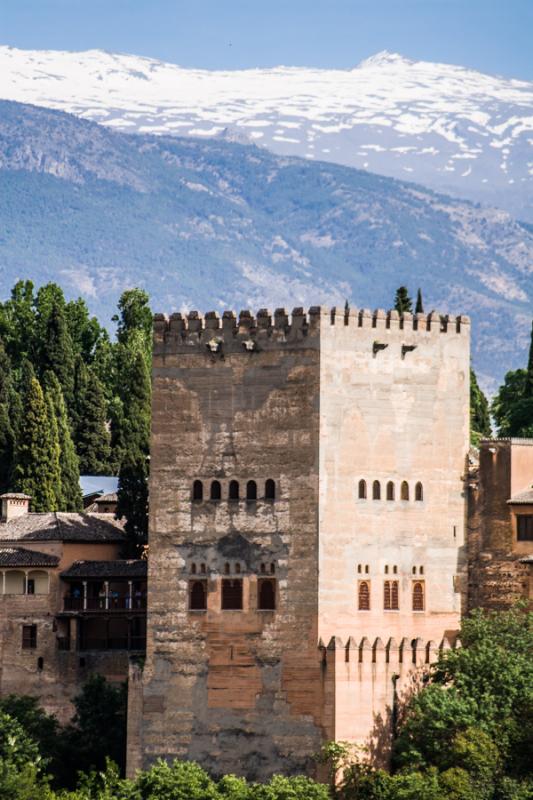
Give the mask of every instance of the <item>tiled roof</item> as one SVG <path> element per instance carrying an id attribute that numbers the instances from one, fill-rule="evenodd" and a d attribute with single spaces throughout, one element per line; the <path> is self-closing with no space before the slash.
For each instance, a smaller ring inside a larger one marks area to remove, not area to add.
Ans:
<path id="1" fill-rule="evenodd" d="M 20 547 L 0 547 L 0 567 L 37 566 L 41 566 L 54 567 L 58 565 L 60 559 L 56 556 Z"/>
<path id="2" fill-rule="evenodd" d="M 117 492 L 110 493 L 104 494 L 96 498 L 95 504 L 98 504 L 108 502 L 118 502 L 118 497 Z"/>
<path id="3" fill-rule="evenodd" d="M 0 494 L 0 499 L 13 499 L 32 500 L 31 496 L 23 493 L 15 493 L 11 492 L 9 493 L 5 493 L 1 495 Z"/>
<path id="4" fill-rule="evenodd" d="M 509 504 L 533 504 L 533 486 L 531 488 L 523 492 L 513 496 L 506 502 Z"/>
<path id="5" fill-rule="evenodd" d="M 145 578 L 147 574 L 147 564 L 146 560 L 137 559 L 139 560 L 118 560 L 100 561 L 84 560 L 75 562 L 66 570 L 61 573 L 61 578 L 80 578 L 87 577 L 110 578 L 117 578 L 121 577 L 133 579 L 138 578 Z"/>
<path id="6" fill-rule="evenodd" d="M 120 522 L 114 519 L 110 514 L 53 512 L 47 513 L 27 513 L 0 525 L 0 541 L 48 541 L 83 542 L 108 542 L 123 541 L 125 537 Z"/>

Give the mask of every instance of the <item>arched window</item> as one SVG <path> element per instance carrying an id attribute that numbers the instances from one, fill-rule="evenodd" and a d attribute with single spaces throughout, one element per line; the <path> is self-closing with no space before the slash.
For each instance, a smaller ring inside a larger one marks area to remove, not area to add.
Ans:
<path id="1" fill-rule="evenodd" d="M 365 574 L 368 574 L 369 572 L 369 565 L 365 565 Z"/>
<path id="2" fill-rule="evenodd" d="M 265 499 L 273 501 L 275 500 L 276 492 L 275 481 L 271 479 L 267 479 L 265 483 Z"/>
<path id="3" fill-rule="evenodd" d="M 358 564 L 357 568 L 357 572 L 360 573 L 362 572 L 362 565 L 360 564 Z"/>
<path id="4" fill-rule="evenodd" d="M 424 566 L 420 566 L 419 569 L 419 574 L 422 575 L 424 574 Z"/>
<path id="5" fill-rule="evenodd" d="M 276 606 L 276 597 L 275 580 L 271 579 L 260 579 L 258 582 L 258 609 L 263 610 L 275 610 Z"/>
<path id="6" fill-rule="evenodd" d="M 415 575 L 416 575 L 417 570 L 416 566 L 413 566 L 412 569 L 412 574 Z"/>
<path id="7" fill-rule="evenodd" d="M 222 610 L 240 610 L 243 606 L 242 602 L 243 596 L 243 583 L 242 579 L 222 579 Z"/>
<path id="8" fill-rule="evenodd" d="M 270 572 L 271 574 L 275 574 L 275 565 L 276 564 L 272 563 L 270 565 Z"/>
<path id="9" fill-rule="evenodd" d="M 216 501 L 221 501 L 221 486 L 220 481 L 216 480 L 212 481 L 210 491 L 210 499 Z"/>
<path id="10" fill-rule="evenodd" d="M 373 499 L 376 500 L 380 500 L 381 498 L 381 489 L 380 482 L 376 479 L 373 483 Z"/>
<path id="11" fill-rule="evenodd" d="M 367 495 L 366 485 L 366 481 L 362 478 L 359 482 L 358 489 L 358 498 L 361 499 L 366 499 Z"/>
<path id="12" fill-rule="evenodd" d="M 423 501 L 423 487 L 421 482 L 417 482 L 415 488 L 415 501 L 419 501 L 419 502 Z"/>
<path id="13" fill-rule="evenodd" d="M 261 563 L 260 568 L 261 575 L 262 574 L 266 574 L 266 568 L 265 563 Z"/>
<path id="14" fill-rule="evenodd" d="M 224 574 L 229 575 L 230 573 L 230 565 L 227 561 L 224 566 Z"/>
<path id="15" fill-rule="evenodd" d="M 384 582 L 384 610 L 399 610 L 399 596 L 398 581 L 395 580 L 391 581 L 388 580 Z"/>
<path id="16" fill-rule="evenodd" d="M 387 500 L 390 501 L 394 501 L 395 497 L 395 490 L 394 483 L 390 480 L 387 484 L 387 490 L 386 488 L 387 496 Z"/>
<path id="17" fill-rule="evenodd" d="M 423 582 L 417 581 L 413 583 L 412 596 L 412 611 L 424 611 L 424 587 Z"/>
<path id="18" fill-rule="evenodd" d="M 207 607 L 207 585 L 205 580 L 199 580 L 190 582 L 189 591 L 189 608 L 192 610 L 205 610 Z"/>
<path id="19" fill-rule="evenodd" d="M 206 574 L 206 565 L 205 563 L 201 563 L 200 568 L 200 573 L 205 574 Z"/>
<path id="20" fill-rule="evenodd" d="M 203 500 L 203 483 L 199 480 L 195 480 L 193 484 L 193 501 L 199 502 Z"/>
<path id="21" fill-rule="evenodd" d="M 407 482 L 408 481 L 403 481 L 401 485 L 401 500 L 406 501 L 410 500 L 409 499 L 409 486 Z"/>
<path id="22" fill-rule="evenodd" d="M 235 480 L 231 480 L 229 486 L 229 500 L 234 501 L 239 501 L 239 483 Z"/>
<path id="23" fill-rule="evenodd" d="M 370 610 L 370 596 L 369 581 L 360 581 L 358 589 L 358 610 Z"/>
<path id="24" fill-rule="evenodd" d="M 197 570 L 196 565 L 197 564 L 193 563 L 191 565 L 191 574 L 196 574 Z"/>
<path id="25" fill-rule="evenodd" d="M 240 574 L 241 570 L 241 566 L 239 562 L 235 563 L 235 572 L 236 574 Z"/>
<path id="26" fill-rule="evenodd" d="M 246 500 L 252 502 L 257 500 L 257 483 L 253 480 L 248 480 L 246 487 Z"/>

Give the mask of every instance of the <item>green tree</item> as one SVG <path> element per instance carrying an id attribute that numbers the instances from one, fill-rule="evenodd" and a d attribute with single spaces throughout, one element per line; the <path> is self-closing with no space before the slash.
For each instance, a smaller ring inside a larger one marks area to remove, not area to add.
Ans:
<path id="1" fill-rule="evenodd" d="M 395 297 L 394 308 L 401 314 L 412 311 L 412 301 L 409 295 L 408 290 L 405 286 L 401 286 L 397 289 Z"/>
<path id="2" fill-rule="evenodd" d="M 420 287 L 417 292 L 417 298 L 416 302 L 415 313 L 424 313 L 422 294 Z"/>
<path id="3" fill-rule="evenodd" d="M 55 408 L 52 398 L 48 392 L 43 393 L 46 407 L 49 431 L 50 443 L 50 476 L 55 498 L 53 510 L 62 510 L 63 502 L 61 472 L 60 461 L 61 457 L 61 453 L 59 441 L 59 434 Z"/>
<path id="4" fill-rule="evenodd" d="M 473 369 L 471 367 L 470 372 L 470 422 L 471 442 L 478 446 L 480 439 L 490 437 L 492 432 L 491 427 L 488 401 L 479 386 Z"/>
<path id="5" fill-rule="evenodd" d="M 124 292 L 121 296 L 118 305 L 120 314 L 113 316 L 113 321 L 117 322 L 117 340 L 119 344 L 131 349 L 138 346 L 148 359 L 151 353 L 152 331 L 152 313 L 149 306 L 149 298 L 147 293 L 141 289 L 135 288 Z"/>
<path id="6" fill-rule="evenodd" d="M 128 390 L 125 396 L 123 406 L 123 419 L 120 432 L 121 463 L 119 477 L 117 516 L 126 519 L 125 528 L 129 542 L 134 552 L 147 541 L 148 523 L 148 464 L 150 429 L 151 397 L 150 379 L 145 357 L 141 351 L 137 351 L 134 360 L 129 369 L 125 383 Z"/>
<path id="7" fill-rule="evenodd" d="M 528 364 L 526 374 L 526 378 L 524 390 L 524 397 L 528 399 L 533 398 L 533 320 L 532 322 L 529 353 Z M 532 424 L 533 422 L 533 416 L 532 418 Z"/>
<path id="8" fill-rule="evenodd" d="M 15 284 L 12 290 L 10 299 L 0 306 L 0 335 L 4 342 L 6 350 L 12 361 L 13 366 L 17 368 L 23 360 L 32 357 L 35 335 L 35 328 L 34 287 L 32 281 L 20 281 Z"/>
<path id="9" fill-rule="evenodd" d="M 53 372 L 59 381 L 67 408 L 70 409 L 73 404 L 74 374 L 74 349 L 67 323 L 64 300 L 57 296 L 50 298 L 44 294 L 46 290 L 52 291 L 50 285 L 40 290 L 38 294 L 38 302 L 44 304 L 44 308 L 38 305 L 38 329 L 42 329 L 38 352 L 38 363 L 39 373 L 41 377 L 48 371 Z M 46 302 L 42 299 L 46 296 Z"/>
<path id="10" fill-rule="evenodd" d="M 48 793 L 46 781 L 41 774 L 42 762 L 37 745 L 32 741 L 18 721 L 0 710 L 0 796 L 6 800 L 34 800 L 46 797 Z"/>
<path id="11" fill-rule="evenodd" d="M 86 367 L 82 360 L 78 359 L 76 367 L 76 377 L 75 381 L 77 396 L 74 413 L 74 436 L 81 474 L 102 475 L 109 472 L 110 456 L 110 435 L 107 424 L 106 402 L 101 383 L 93 372 Z"/>
<path id="12" fill-rule="evenodd" d="M 66 409 L 60 384 L 54 373 L 48 371 L 45 375 L 45 390 L 50 402 L 57 430 L 59 453 L 60 490 L 58 496 L 58 510 L 74 512 L 82 510 L 83 506 L 81 491 L 79 481 L 79 462 L 72 439 Z"/>
<path id="13" fill-rule="evenodd" d="M 32 496 L 31 508 L 35 511 L 57 511 L 56 495 L 55 450 L 57 443 L 53 439 L 48 416 L 47 405 L 40 385 L 35 377 L 30 377 L 24 393 L 22 405 L 22 418 L 19 425 L 18 436 L 16 443 L 15 454 L 14 483 L 17 489 Z"/>
<path id="14" fill-rule="evenodd" d="M 12 402 L 14 390 L 11 371 L 11 365 L 9 357 L 6 352 L 2 341 L 0 338 L 0 492 L 6 491 L 9 487 L 13 468 L 14 446 L 14 432 L 12 422 Z"/>
<path id="15" fill-rule="evenodd" d="M 527 369 L 520 369 L 508 372 L 505 376 L 504 383 L 500 388 L 492 403 L 491 410 L 497 424 L 499 436 L 506 437 L 512 436 L 528 438 L 533 436 L 533 324 L 532 322 L 531 342 Z"/>

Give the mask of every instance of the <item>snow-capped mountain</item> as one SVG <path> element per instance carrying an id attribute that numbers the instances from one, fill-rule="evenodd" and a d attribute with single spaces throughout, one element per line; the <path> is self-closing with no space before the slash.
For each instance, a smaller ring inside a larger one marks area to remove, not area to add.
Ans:
<path id="1" fill-rule="evenodd" d="M 334 162 L 421 183 L 443 191 L 506 208 L 516 216 L 533 222 L 531 145 L 533 128 L 533 83 L 487 75 L 457 66 L 408 60 L 397 54 L 382 52 L 349 70 L 284 67 L 235 71 L 211 71 L 184 68 L 149 58 L 91 50 L 85 52 L 29 51 L 0 46 L 0 97 L 67 111 L 122 131 L 226 138 L 242 140 L 243 136 L 280 154 Z"/>
<path id="2" fill-rule="evenodd" d="M 124 134 L 62 112 L 0 100 L 0 297 L 6 297 L 17 278 L 31 278 L 37 285 L 50 280 L 62 283 L 70 297 L 82 293 L 103 322 L 108 322 L 122 288 L 139 285 L 150 292 L 153 310 L 252 308 L 322 304 L 343 307 L 347 298 L 353 307 L 390 308 L 397 286 L 422 287 L 426 309 L 472 316 L 473 362 L 484 387 L 492 390 L 507 370 L 526 363 L 533 301 L 533 226 L 513 220 L 507 212 L 479 207 L 412 184 L 339 165 L 274 155 L 266 149 L 224 140 Z"/>

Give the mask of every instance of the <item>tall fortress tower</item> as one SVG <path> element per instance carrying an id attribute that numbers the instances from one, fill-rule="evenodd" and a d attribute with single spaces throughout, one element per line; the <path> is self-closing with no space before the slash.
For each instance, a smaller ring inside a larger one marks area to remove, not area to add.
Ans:
<path id="1" fill-rule="evenodd" d="M 153 395 L 150 501 L 150 539 L 147 654 L 144 666 L 131 668 L 128 725 L 128 772 L 147 766 L 158 756 L 195 759 L 215 773 L 234 772 L 259 780 L 275 772 L 313 771 L 313 756 L 329 738 L 367 744 L 376 760 L 386 760 L 395 699 L 407 688 L 415 670 L 434 659 L 440 647 L 453 646 L 459 624 L 465 579 L 465 475 L 469 438 L 469 318 L 316 308 L 294 311 L 223 313 L 155 316 L 154 328 Z"/>

